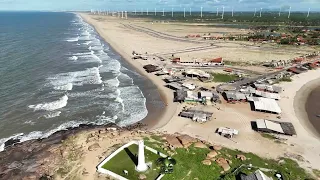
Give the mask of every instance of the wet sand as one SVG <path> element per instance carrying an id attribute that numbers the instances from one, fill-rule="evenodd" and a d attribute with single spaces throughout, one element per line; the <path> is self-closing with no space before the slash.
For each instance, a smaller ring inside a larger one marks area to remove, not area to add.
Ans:
<path id="1" fill-rule="evenodd" d="M 319 83 L 320 85 L 320 79 L 317 80 L 318 83 L 316 83 L 317 87 L 316 87 L 312 90 L 311 91 L 306 100 L 305 107 L 310 124 L 314 127 L 315 132 L 314 132 L 319 138 L 320 136 L 320 117 L 317 117 L 317 115 L 320 115 L 320 88 Z"/>

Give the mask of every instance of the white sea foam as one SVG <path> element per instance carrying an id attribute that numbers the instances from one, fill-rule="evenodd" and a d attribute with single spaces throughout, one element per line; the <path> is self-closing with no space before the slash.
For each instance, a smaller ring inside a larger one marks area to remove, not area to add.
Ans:
<path id="1" fill-rule="evenodd" d="M 69 57 L 69 60 L 73 60 L 74 61 L 78 60 L 78 57 L 77 56 L 76 56 Z"/>
<path id="2" fill-rule="evenodd" d="M 52 102 L 43 103 L 35 105 L 29 105 L 28 107 L 32 109 L 34 109 L 34 111 L 42 110 L 51 111 L 65 107 L 67 105 L 68 97 L 69 96 L 65 95 L 64 96 L 57 100 Z"/>
<path id="3" fill-rule="evenodd" d="M 77 38 L 71 38 L 65 40 L 68 42 L 77 42 L 79 39 L 79 37 L 75 37 Z"/>
<path id="4" fill-rule="evenodd" d="M 92 41 L 87 41 L 81 44 L 88 45 L 91 43 L 92 43 Z"/>
<path id="5" fill-rule="evenodd" d="M 60 116 L 61 112 L 62 111 L 58 111 L 56 112 L 50 112 L 47 114 L 43 116 L 48 119 Z"/>
<path id="6" fill-rule="evenodd" d="M 113 87 L 118 87 L 120 84 L 120 82 L 117 75 L 115 78 L 107 80 L 103 82 L 106 86 Z"/>
<path id="7" fill-rule="evenodd" d="M 53 88 L 56 90 L 69 91 L 73 89 L 73 84 L 71 83 L 67 83 L 67 84 L 59 86 L 54 86 Z"/>
<path id="8" fill-rule="evenodd" d="M 122 103 L 123 107 L 123 111 L 124 115 L 118 123 L 119 126 L 124 126 L 132 124 L 137 122 L 141 120 L 146 117 L 148 112 L 146 108 L 146 100 L 138 86 L 129 86 L 127 87 L 123 87 L 119 88 L 121 92 L 118 99 L 116 99 L 116 101 L 120 101 Z M 125 100 L 125 101 L 122 100 L 126 99 Z"/>
<path id="9" fill-rule="evenodd" d="M 102 83 L 102 79 L 100 75 L 99 68 L 103 67 L 101 66 L 98 67 L 88 68 L 82 71 L 78 71 L 65 73 L 58 74 L 52 77 L 50 77 L 47 79 L 51 82 L 49 83 L 55 87 L 62 86 L 64 86 L 70 83 L 74 86 L 81 86 L 84 84 L 100 84 Z M 66 86 L 68 88 L 69 86 L 70 85 Z"/>
<path id="10" fill-rule="evenodd" d="M 24 124 L 28 124 L 33 125 L 36 123 L 30 120 L 27 121 L 25 121 Z"/>

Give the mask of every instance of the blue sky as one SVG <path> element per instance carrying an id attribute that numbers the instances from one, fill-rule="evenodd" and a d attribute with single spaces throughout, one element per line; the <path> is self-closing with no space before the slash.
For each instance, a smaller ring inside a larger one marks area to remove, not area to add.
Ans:
<path id="1" fill-rule="evenodd" d="M 163 8 L 169 10 L 173 9 L 182 11 L 184 7 L 189 9 L 191 6 L 193 10 L 196 10 L 200 11 L 200 7 L 202 6 L 204 11 L 210 11 L 214 10 L 219 7 L 225 6 L 226 11 L 231 10 L 233 6 L 236 11 L 253 11 L 255 7 L 258 9 L 262 7 L 265 9 L 278 9 L 281 7 L 286 10 L 290 5 L 292 7 L 292 11 L 307 11 L 309 7 L 313 11 L 320 11 L 320 0 L 0 0 L 0 10 L 81 10 L 100 9 L 123 10 L 134 10 L 135 8 L 140 11 L 142 7 L 145 11 L 148 8 L 151 12 L 156 6 L 159 10 Z"/>

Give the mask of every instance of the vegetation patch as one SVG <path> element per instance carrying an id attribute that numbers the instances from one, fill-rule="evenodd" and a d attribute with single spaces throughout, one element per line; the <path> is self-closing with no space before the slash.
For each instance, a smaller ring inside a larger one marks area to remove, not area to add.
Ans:
<path id="1" fill-rule="evenodd" d="M 139 179 L 139 175 L 142 174 L 146 175 L 147 179 L 155 179 L 159 175 L 160 169 L 157 165 L 157 161 L 160 157 L 160 156 L 150 151 L 145 149 L 145 153 L 146 163 L 151 162 L 152 164 L 152 168 L 148 169 L 146 172 L 142 173 L 137 172 L 135 169 L 136 166 L 138 161 L 138 145 L 134 144 L 132 144 L 132 145 L 125 149 L 121 151 L 101 167 L 105 169 L 111 171 L 128 179 L 132 180 Z M 126 176 L 124 173 L 125 170 L 129 172 Z"/>
<path id="2" fill-rule="evenodd" d="M 237 79 L 239 78 L 235 75 L 231 74 L 215 73 L 212 73 L 214 83 L 215 82 L 229 82 Z"/>
<path id="3" fill-rule="evenodd" d="M 279 82 L 292 82 L 292 81 L 291 77 L 284 77 L 280 79 L 279 78 Z"/>
<path id="4" fill-rule="evenodd" d="M 316 169 L 313 169 L 313 173 L 318 177 L 320 177 L 320 170 Z"/>
<path id="5" fill-rule="evenodd" d="M 267 175 L 275 179 L 275 174 L 279 173 L 286 179 L 301 179 L 299 180 L 307 179 L 311 177 L 303 168 L 299 167 L 297 162 L 287 158 L 282 158 L 278 160 L 262 158 L 252 153 L 248 153 L 242 152 L 238 150 L 233 150 L 226 148 L 222 148 L 221 150 L 217 150 L 218 155 L 212 159 L 210 159 L 211 163 L 210 165 L 206 165 L 201 162 L 207 158 L 207 154 L 213 150 L 209 148 L 197 148 L 192 145 L 187 148 L 177 148 L 174 150 L 170 150 L 176 153 L 171 157 L 175 159 L 176 163 L 174 167 L 174 171 L 170 174 L 166 174 L 163 178 L 163 180 L 178 180 L 185 179 L 183 180 L 205 179 L 228 180 L 236 180 L 238 175 L 241 173 L 247 174 L 248 175 L 259 169 L 263 171 Z M 223 170 L 218 164 L 215 160 L 220 159 L 218 158 L 223 158 L 229 161 L 230 168 L 227 172 L 223 172 Z M 154 142 L 149 142 L 148 146 L 156 149 L 159 148 L 159 144 Z M 240 154 L 243 155 L 247 158 L 244 161 L 236 157 Z M 153 147 L 154 144 L 157 147 Z"/>

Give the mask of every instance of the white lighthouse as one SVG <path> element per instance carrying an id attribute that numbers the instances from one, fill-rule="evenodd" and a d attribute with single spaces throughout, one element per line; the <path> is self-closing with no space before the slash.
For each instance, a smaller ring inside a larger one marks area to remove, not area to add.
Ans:
<path id="1" fill-rule="evenodd" d="M 136 166 L 136 170 L 139 172 L 143 172 L 147 170 L 148 168 L 147 164 L 145 162 L 144 146 L 144 142 L 143 140 L 139 140 L 141 141 L 138 141 L 138 147 L 139 145 L 138 152 L 138 165 Z"/>

